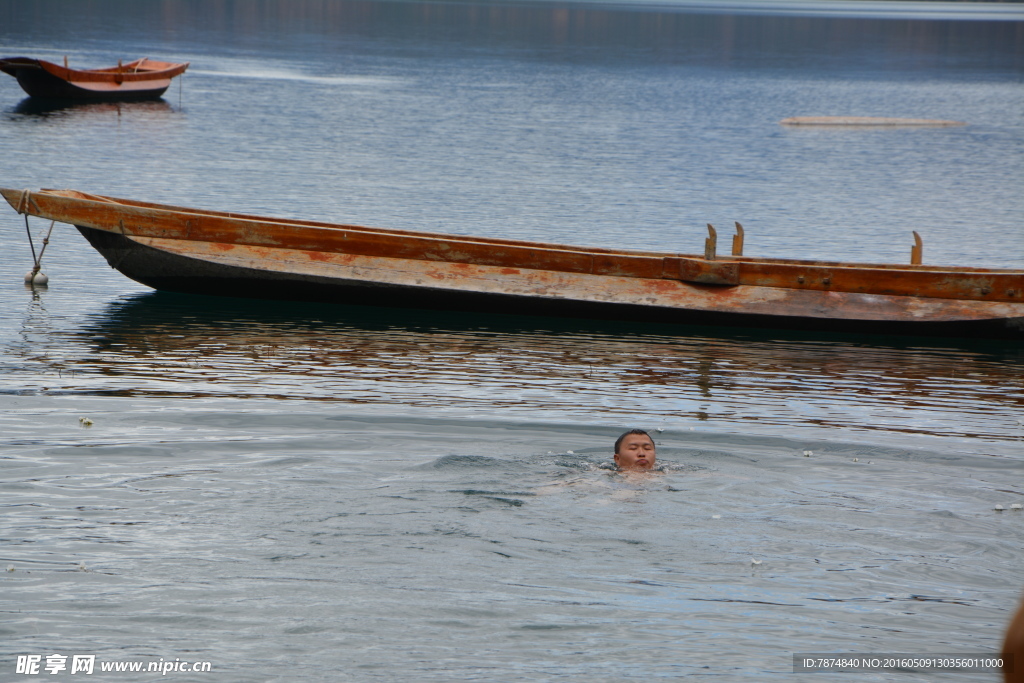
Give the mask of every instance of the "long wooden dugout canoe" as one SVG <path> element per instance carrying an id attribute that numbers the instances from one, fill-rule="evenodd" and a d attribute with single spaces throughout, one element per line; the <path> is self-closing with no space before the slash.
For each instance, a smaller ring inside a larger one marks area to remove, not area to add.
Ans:
<path id="1" fill-rule="evenodd" d="M 64 66 L 38 59 L 22 57 L 0 58 L 0 70 L 16 78 L 24 91 L 32 97 L 49 99 L 93 101 L 126 101 L 159 98 L 171 84 L 171 79 L 184 73 L 189 64 L 157 61 L 144 58 L 112 67 L 99 69 L 72 69 L 67 66 L 66 57 Z"/>
<path id="2" fill-rule="evenodd" d="M 662 322 L 941 336 L 1024 338 L 1024 270 L 810 261 L 717 255 L 713 231 L 703 255 L 591 248 L 504 239 L 482 238 L 262 217 L 141 202 L 66 190 L 17 190 L 0 188 L 0 192 L 17 212 L 75 225 L 111 266 L 133 280 L 160 290 L 224 296 L 332 302 L 344 304 L 427 308 Z"/>

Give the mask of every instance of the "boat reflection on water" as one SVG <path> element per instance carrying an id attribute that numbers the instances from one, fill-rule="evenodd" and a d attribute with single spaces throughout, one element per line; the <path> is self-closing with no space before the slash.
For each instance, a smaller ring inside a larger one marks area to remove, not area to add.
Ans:
<path id="1" fill-rule="evenodd" d="M 170 103 L 163 99 L 128 102 L 87 102 L 72 100 L 60 100 L 26 97 L 8 111 L 14 115 L 43 117 L 60 116 L 118 116 L 133 114 L 159 115 L 175 113 L 175 109 Z"/>
<path id="2" fill-rule="evenodd" d="M 711 419 L 724 428 L 734 425 L 813 426 L 945 435 L 970 435 L 998 441 L 1020 439 L 1020 427 L 1012 417 L 1024 414 L 1024 350 L 1010 342 L 969 343 L 817 334 L 775 339 L 770 332 L 465 314 L 196 297 L 154 292 L 111 303 L 92 323 L 71 333 L 71 346 L 76 380 L 64 389 L 109 395 L 198 397 L 221 396 L 318 400 L 350 403 L 506 411 L 539 419 L 657 421 L 678 425 Z"/>

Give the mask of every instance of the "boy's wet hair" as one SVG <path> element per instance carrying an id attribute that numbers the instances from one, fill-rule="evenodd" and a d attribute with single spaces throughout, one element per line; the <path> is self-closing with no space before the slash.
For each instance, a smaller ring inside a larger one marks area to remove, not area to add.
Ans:
<path id="1" fill-rule="evenodd" d="M 619 436 L 615 442 L 614 448 L 614 452 L 618 453 L 620 447 L 623 440 L 630 435 L 644 435 L 651 439 L 653 444 L 653 439 L 647 431 L 640 429 L 633 429 L 626 432 Z"/>

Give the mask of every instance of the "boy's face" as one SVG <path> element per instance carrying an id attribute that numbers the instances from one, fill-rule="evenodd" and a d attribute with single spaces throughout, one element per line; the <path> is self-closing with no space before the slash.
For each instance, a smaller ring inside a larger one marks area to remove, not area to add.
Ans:
<path id="1" fill-rule="evenodd" d="M 623 440 L 614 456 L 615 464 L 623 470 L 648 470 L 654 467 L 656 458 L 655 451 L 655 446 L 650 436 L 638 434 L 630 434 Z"/>

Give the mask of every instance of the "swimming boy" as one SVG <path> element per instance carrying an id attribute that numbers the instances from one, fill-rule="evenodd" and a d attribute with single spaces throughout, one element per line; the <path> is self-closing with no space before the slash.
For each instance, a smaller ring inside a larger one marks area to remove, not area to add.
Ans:
<path id="1" fill-rule="evenodd" d="M 645 430 L 634 429 L 621 435 L 615 442 L 614 460 L 619 469 L 625 471 L 648 471 L 654 467 L 656 460 L 655 445 L 652 438 Z"/>

